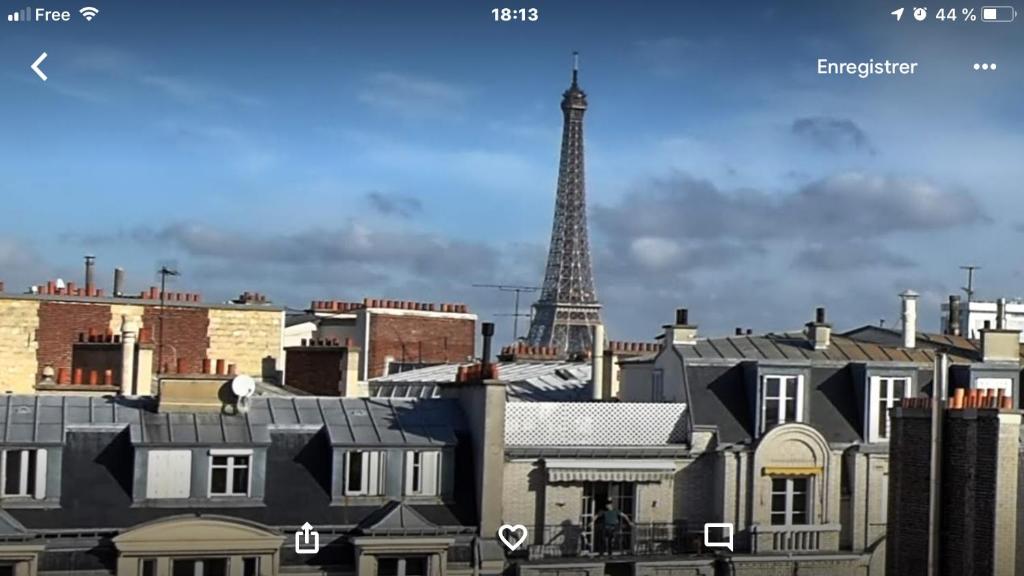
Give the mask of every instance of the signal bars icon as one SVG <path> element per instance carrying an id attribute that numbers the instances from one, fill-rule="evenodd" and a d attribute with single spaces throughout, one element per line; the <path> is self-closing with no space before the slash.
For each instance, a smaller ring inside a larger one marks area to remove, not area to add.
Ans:
<path id="1" fill-rule="evenodd" d="M 31 7 L 27 7 L 11 13 L 7 15 L 7 22 L 29 22 L 33 21 L 33 11 Z"/>

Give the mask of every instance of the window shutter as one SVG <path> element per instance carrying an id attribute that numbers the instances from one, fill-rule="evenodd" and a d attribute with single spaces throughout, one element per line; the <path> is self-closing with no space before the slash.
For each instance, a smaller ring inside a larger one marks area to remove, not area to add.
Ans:
<path id="1" fill-rule="evenodd" d="M 406 451 L 405 456 L 405 494 L 409 495 L 414 494 L 413 477 L 414 458 L 415 452 L 411 451 Z"/>
<path id="2" fill-rule="evenodd" d="M 29 481 L 34 481 L 34 497 L 37 499 L 44 499 L 46 495 L 47 461 L 47 449 L 39 449 L 35 451 L 36 465 L 36 477 L 33 479 L 29 479 Z"/>
<path id="3" fill-rule="evenodd" d="M 367 460 L 365 474 L 366 474 L 364 488 L 366 494 L 374 496 L 379 495 L 380 473 L 380 452 L 375 451 L 367 453 Z"/>
<path id="4" fill-rule="evenodd" d="M 422 494 L 433 496 L 438 494 L 438 477 L 440 458 L 440 452 L 432 451 L 423 453 L 422 480 L 423 487 Z"/>
<path id="5" fill-rule="evenodd" d="M 191 489 L 191 452 L 187 450 L 152 450 L 148 453 L 146 494 L 146 498 L 189 498 Z"/>

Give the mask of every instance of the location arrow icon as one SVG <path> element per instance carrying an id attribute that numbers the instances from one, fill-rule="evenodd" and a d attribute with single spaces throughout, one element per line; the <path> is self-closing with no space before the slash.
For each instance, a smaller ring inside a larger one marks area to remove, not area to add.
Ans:
<path id="1" fill-rule="evenodd" d="M 891 14 L 895 16 L 897 20 L 897 22 L 901 21 L 902 16 L 904 12 L 904 8 L 902 7 L 891 12 Z"/>
<path id="2" fill-rule="evenodd" d="M 46 74 L 39 68 L 40 64 L 47 58 L 48 54 L 44 51 L 35 61 L 30 68 L 45 82 L 48 78 Z"/>

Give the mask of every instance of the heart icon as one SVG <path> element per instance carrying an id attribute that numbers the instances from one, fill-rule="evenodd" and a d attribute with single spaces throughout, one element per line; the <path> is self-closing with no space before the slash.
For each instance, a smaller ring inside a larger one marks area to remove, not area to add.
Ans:
<path id="1" fill-rule="evenodd" d="M 497 534 L 498 538 L 503 542 L 510 552 L 515 550 L 521 546 L 526 539 L 528 534 L 527 528 L 523 525 L 519 524 L 515 525 L 505 524 L 499 527 Z M 517 538 L 514 537 L 518 534 Z"/>

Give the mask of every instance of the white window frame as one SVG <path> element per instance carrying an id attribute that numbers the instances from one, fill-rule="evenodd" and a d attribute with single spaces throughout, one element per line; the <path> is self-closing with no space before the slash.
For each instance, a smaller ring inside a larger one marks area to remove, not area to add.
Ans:
<path id="1" fill-rule="evenodd" d="M 344 452 L 343 481 L 342 492 L 347 496 L 377 496 L 383 493 L 382 487 L 385 474 L 386 453 L 381 451 L 354 450 Z M 361 472 L 361 489 L 350 489 L 349 479 L 349 472 L 353 455 L 359 455 L 363 460 Z"/>
<path id="2" fill-rule="evenodd" d="M 889 410 L 896 406 L 896 402 L 901 399 L 911 397 L 913 379 L 908 376 L 871 376 L 869 383 L 869 388 L 867 414 L 868 430 L 868 442 L 887 442 L 891 433 L 891 422 Z M 903 396 L 897 398 L 894 393 L 894 381 L 903 381 Z M 884 436 L 878 433 L 879 421 L 884 417 L 886 424 L 886 432 Z M 883 413 L 879 408 L 880 403 L 884 398 L 886 402 L 886 409 Z M 883 398 L 883 387 L 885 393 Z"/>
<path id="3" fill-rule="evenodd" d="M 391 555 L 380 557 L 380 559 L 396 560 L 397 575 L 401 576 L 405 576 L 408 570 L 407 565 L 408 561 L 413 559 L 422 560 L 425 562 L 425 566 L 428 576 L 432 574 L 430 569 L 431 561 L 431 555 L 392 556 Z"/>
<path id="4" fill-rule="evenodd" d="M 412 450 L 406 452 L 405 479 L 405 494 L 411 496 L 437 496 L 440 492 L 441 467 L 443 459 L 441 450 Z M 415 471 L 419 471 L 418 477 L 419 485 L 415 485 L 414 480 L 417 476 Z"/>
<path id="5" fill-rule="evenodd" d="M 815 476 L 776 476 L 770 477 L 769 490 L 769 525 L 782 526 L 801 526 L 814 524 L 814 502 L 813 498 L 815 486 Z M 807 524 L 793 524 L 794 509 L 793 502 L 795 494 L 793 480 L 807 480 L 806 500 L 807 504 L 806 514 Z M 772 517 L 777 513 L 773 506 L 775 493 L 774 484 L 777 479 L 785 482 L 785 509 L 781 511 L 785 516 L 785 524 L 773 524 Z"/>
<path id="6" fill-rule="evenodd" d="M 767 422 L 768 398 L 766 394 L 768 380 L 775 379 L 779 380 L 780 395 L 771 399 L 778 400 L 777 406 L 778 416 L 778 425 L 789 423 L 786 419 L 785 414 L 786 401 L 790 397 L 786 383 L 791 379 L 795 379 L 796 390 L 795 395 L 795 422 L 803 422 L 804 406 L 804 378 L 802 374 L 763 374 L 760 379 L 758 391 L 759 402 L 758 407 L 758 432 L 763 435 L 767 432 Z"/>
<path id="7" fill-rule="evenodd" d="M 239 561 L 241 565 L 240 569 L 238 574 L 245 575 L 245 560 L 252 560 L 255 565 L 255 574 L 260 576 L 262 565 L 262 560 L 261 556 L 257 555 L 248 555 L 239 557 Z"/>
<path id="8" fill-rule="evenodd" d="M 208 476 L 208 496 L 212 498 L 242 498 L 251 496 L 254 471 L 254 454 L 252 450 L 226 450 L 218 449 L 209 451 L 207 468 Z M 226 466 L 227 474 L 225 488 L 229 492 L 221 493 L 213 493 L 213 484 L 214 457 L 228 457 L 228 462 Z M 238 493 L 232 492 L 235 468 L 241 468 L 233 463 L 237 457 L 248 457 L 248 467 L 247 484 L 245 493 Z"/>
<path id="9" fill-rule="evenodd" d="M 1013 393 L 1013 379 L 1008 377 L 979 377 L 974 380 L 974 387 L 979 390 L 1004 390 L 1004 395 L 1012 397 Z"/>
<path id="10" fill-rule="evenodd" d="M 653 369 L 651 373 L 651 402 L 666 402 L 664 387 L 664 371 L 661 369 Z"/>
<path id="11" fill-rule="evenodd" d="M 46 479 L 47 453 L 46 449 L 34 448 L 8 448 L 0 451 L 0 499 L 44 499 L 46 494 Z M 14 493 L 6 493 L 7 483 L 8 460 L 15 457 L 19 458 L 19 473 L 18 490 Z M 35 461 L 35 478 L 29 478 L 31 468 L 30 461 L 33 457 Z"/>

